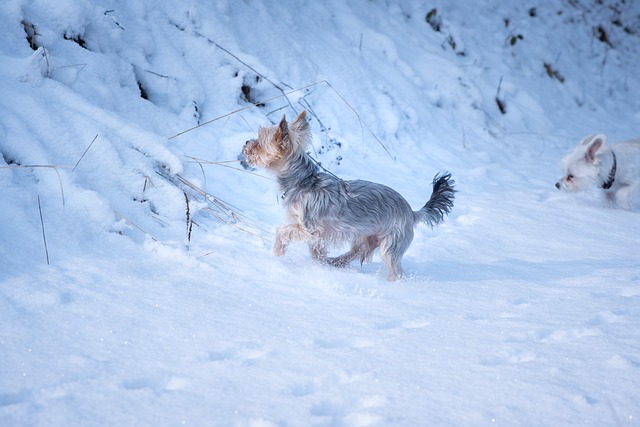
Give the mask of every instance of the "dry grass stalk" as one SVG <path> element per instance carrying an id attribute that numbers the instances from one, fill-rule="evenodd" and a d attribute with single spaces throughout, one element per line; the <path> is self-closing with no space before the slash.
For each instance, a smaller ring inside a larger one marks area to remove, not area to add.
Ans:
<path id="1" fill-rule="evenodd" d="M 182 190 L 185 195 L 190 195 L 192 200 L 201 200 L 205 202 L 207 206 L 201 209 L 223 223 L 231 225 L 246 233 L 259 238 L 264 242 L 270 242 L 265 236 L 273 234 L 256 221 L 243 214 L 240 209 L 207 192 L 179 174 L 171 174 L 162 164 L 156 171 L 159 175 Z M 189 214 L 191 223 L 191 212 Z"/>
<path id="2" fill-rule="evenodd" d="M 84 158 L 88 151 L 96 140 L 98 136 L 98 134 L 96 134 L 96 135 L 93 139 L 89 145 L 85 150 L 79 159 L 76 163 L 74 167 L 72 168 L 72 172 L 74 172 L 77 167 L 82 160 Z"/>
<path id="3" fill-rule="evenodd" d="M 37 199 L 39 212 L 41 225 L 43 241 L 45 250 L 47 265 L 50 265 L 50 261 L 49 256 L 48 247 L 46 239 L 45 227 L 44 225 L 43 216 L 40 199 L 40 197 L 38 194 Z"/>
<path id="4" fill-rule="evenodd" d="M 123 219 L 141 232 L 145 235 L 152 239 L 154 241 L 159 242 L 159 240 L 157 239 L 141 227 L 124 215 L 119 212 L 120 211 L 113 210 L 114 213 Z"/>
<path id="5" fill-rule="evenodd" d="M 184 197 L 185 197 L 186 207 L 186 231 L 187 245 L 187 249 L 189 249 L 189 247 L 191 240 L 191 236 L 193 224 L 191 217 L 190 209 L 189 198 L 186 192 L 183 191 Z"/>
<path id="6" fill-rule="evenodd" d="M 269 177 L 254 172 L 239 168 L 236 168 L 229 165 L 231 163 L 240 163 L 240 160 L 217 161 L 217 162 L 207 160 L 198 158 L 191 156 L 185 156 L 190 159 L 191 159 L 190 163 L 196 163 L 200 165 L 215 165 L 224 167 L 244 173 L 252 175 L 265 179 L 272 181 L 276 181 Z"/>
<path id="7" fill-rule="evenodd" d="M 301 91 L 323 84 L 333 91 L 355 115 L 359 123 L 363 140 L 364 142 L 364 132 L 365 126 L 363 123 L 360 115 L 354 107 L 347 101 L 345 97 L 341 94 L 326 80 L 321 80 L 286 92 L 272 82 L 271 83 L 283 93 L 268 99 L 255 102 L 250 105 L 237 109 L 222 115 L 193 127 L 180 132 L 168 138 L 170 140 L 187 133 L 220 120 L 231 116 L 246 110 L 251 109 L 277 99 L 284 97 L 295 112 L 295 109 L 288 100 L 288 96 L 294 93 Z M 395 157 L 391 154 L 389 150 L 371 129 L 367 127 L 370 133 L 377 142 L 391 158 L 395 161 Z M 307 108 L 316 118 L 321 124 L 321 122 L 307 103 Z"/>
<path id="8" fill-rule="evenodd" d="M 25 168 L 29 169 L 34 168 L 43 168 L 52 169 L 55 171 L 58 178 L 63 206 L 65 206 L 65 198 L 64 189 L 59 171 L 57 169 L 68 169 L 72 167 L 68 166 L 44 165 L 7 165 L 5 166 L 0 166 L 0 169 L 20 169 Z"/>

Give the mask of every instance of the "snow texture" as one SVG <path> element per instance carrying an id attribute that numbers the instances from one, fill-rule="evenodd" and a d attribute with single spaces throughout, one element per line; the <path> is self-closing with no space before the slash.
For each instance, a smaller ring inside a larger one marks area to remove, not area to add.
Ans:
<path id="1" fill-rule="evenodd" d="M 573 195 L 555 190 L 562 156 L 588 134 L 604 133 L 613 142 L 640 137 L 640 2 L 619 0 L 430 2 L 348 1 L 175 1 L 5 0 L 0 5 L 0 380 L 0 426 L 204 425 L 211 426 L 411 426 L 423 425 L 626 426 L 640 425 L 640 213 L 608 207 L 597 191 Z M 394 187 L 417 209 L 429 198 L 431 178 L 439 171 L 451 171 L 459 189 L 452 214 L 436 229 L 420 226 L 403 262 L 407 277 L 390 284 L 378 256 L 370 264 L 335 269 L 313 263 L 304 245 L 294 245 L 283 259 L 270 254 L 274 229 L 285 220 L 275 182 L 266 172 L 245 170 L 237 160 L 245 141 L 286 114 L 289 119 L 306 107 L 314 139 L 311 154 L 330 172 L 349 179 L 366 179 Z"/>

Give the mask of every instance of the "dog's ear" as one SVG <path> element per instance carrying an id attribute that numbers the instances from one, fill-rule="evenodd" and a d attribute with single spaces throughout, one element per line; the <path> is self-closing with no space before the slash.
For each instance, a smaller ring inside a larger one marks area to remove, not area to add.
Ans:
<path id="1" fill-rule="evenodd" d="M 310 140 L 310 128 L 307 120 L 306 119 L 307 110 L 304 110 L 298 114 L 298 115 L 291 123 L 290 130 L 291 128 L 291 138 L 293 143 L 297 144 L 304 149 L 309 144 Z"/>
<path id="2" fill-rule="evenodd" d="M 588 135 L 583 138 L 579 145 L 588 145 L 596 135 Z"/>
<path id="3" fill-rule="evenodd" d="M 586 137 L 584 141 L 583 139 L 583 144 L 587 144 L 587 150 L 585 156 L 586 160 L 590 163 L 594 163 L 596 159 L 597 154 L 603 147 L 606 139 L 605 135 L 599 134 L 600 135 L 590 136 L 588 141 Z"/>
<path id="4" fill-rule="evenodd" d="M 283 114 L 283 115 L 278 127 L 282 135 L 283 136 L 289 135 L 288 134 L 288 124 L 286 120 L 286 115 Z"/>
<path id="5" fill-rule="evenodd" d="M 278 127 L 277 131 L 275 135 L 275 139 L 283 146 L 285 145 L 285 141 L 289 140 L 289 129 L 288 124 L 286 120 L 286 115 L 283 115 Z"/>
<path id="6" fill-rule="evenodd" d="M 307 122 L 306 118 L 306 114 L 307 114 L 306 110 L 302 110 L 298 115 L 293 121 L 291 124 L 291 128 L 299 132 L 301 132 L 309 128 L 308 122 Z"/>

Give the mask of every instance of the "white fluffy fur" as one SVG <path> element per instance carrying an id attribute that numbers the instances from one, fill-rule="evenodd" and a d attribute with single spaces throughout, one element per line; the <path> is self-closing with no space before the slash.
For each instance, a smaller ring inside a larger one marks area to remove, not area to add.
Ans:
<path id="1" fill-rule="evenodd" d="M 632 209 L 640 207 L 640 139 L 623 142 L 612 145 L 607 144 L 605 135 L 588 135 L 577 145 L 575 149 L 564 157 L 562 161 L 564 176 L 556 183 L 556 187 L 561 190 L 571 192 L 584 191 L 596 187 L 601 188 L 608 202 L 615 206 L 627 209 Z"/>

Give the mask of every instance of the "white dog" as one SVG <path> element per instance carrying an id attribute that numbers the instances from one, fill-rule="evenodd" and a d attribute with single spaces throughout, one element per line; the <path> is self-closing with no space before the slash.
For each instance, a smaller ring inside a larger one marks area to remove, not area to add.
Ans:
<path id="1" fill-rule="evenodd" d="M 606 144 L 606 137 L 602 134 L 586 136 L 572 152 L 565 156 L 562 161 L 564 175 L 562 179 L 555 184 L 558 189 L 570 192 L 584 191 L 596 186 L 603 190 L 607 200 L 612 204 L 627 209 L 640 206 L 640 160 L 640 139 L 615 144 L 611 146 Z"/>

